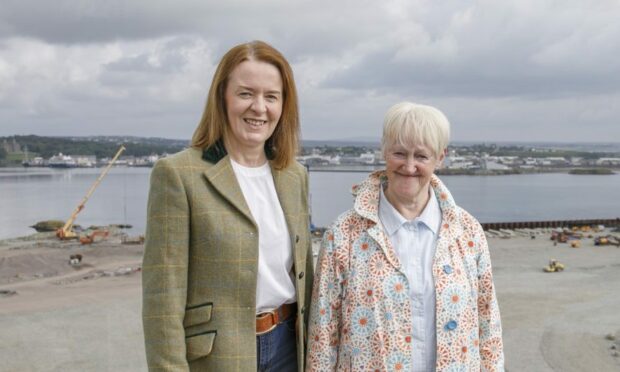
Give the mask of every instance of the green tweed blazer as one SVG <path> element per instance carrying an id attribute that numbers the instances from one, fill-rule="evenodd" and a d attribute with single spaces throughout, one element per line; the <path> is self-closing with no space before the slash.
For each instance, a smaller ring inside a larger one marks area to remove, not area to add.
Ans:
<path id="1" fill-rule="evenodd" d="M 222 146 L 214 146 L 204 151 L 191 148 L 158 161 L 152 171 L 148 205 L 148 215 L 144 259 L 142 269 L 143 291 L 143 322 L 148 370 L 183 371 L 255 371 L 257 366 L 255 324 L 258 259 L 258 230 L 235 176 L 228 156 Z M 308 178 L 306 170 L 297 162 L 283 170 L 272 169 L 275 186 L 286 220 L 293 249 L 295 280 L 298 307 L 297 343 L 299 371 L 303 371 L 307 319 L 313 275 L 308 206 Z"/>

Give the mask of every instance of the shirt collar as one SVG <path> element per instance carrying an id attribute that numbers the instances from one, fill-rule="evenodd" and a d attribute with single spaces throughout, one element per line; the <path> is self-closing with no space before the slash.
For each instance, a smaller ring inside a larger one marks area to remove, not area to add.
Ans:
<path id="1" fill-rule="evenodd" d="M 405 219 L 387 199 L 385 195 L 382 186 L 380 189 L 379 217 L 388 235 L 390 236 L 402 226 L 409 221 Z M 412 221 L 418 221 L 426 225 L 436 236 L 441 222 L 441 211 L 435 193 L 431 190 L 429 190 L 430 194 L 429 201 L 419 217 L 416 218 Z"/>

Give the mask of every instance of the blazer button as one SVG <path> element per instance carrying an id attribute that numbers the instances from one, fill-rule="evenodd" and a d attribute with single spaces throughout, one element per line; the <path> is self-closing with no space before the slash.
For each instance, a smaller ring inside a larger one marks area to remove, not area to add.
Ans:
<path id="1" fill-rule="evenodd" d="M 298 278 L 301 279 L 304 277 L 304 272 L 303 271 L 299 273 Z"/>
<path id="2" fill-rule="evenodd" d="M 298 243 L 300 238 L 299 235 L 296 235 L 295 238 L 295 242 Z"/>

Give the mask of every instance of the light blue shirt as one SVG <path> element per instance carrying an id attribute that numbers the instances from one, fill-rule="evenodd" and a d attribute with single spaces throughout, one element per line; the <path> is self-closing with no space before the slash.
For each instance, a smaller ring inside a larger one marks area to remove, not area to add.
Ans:
<path id="1" fill-rule="evenodd" d="M 420 216 L 410 221 L 406 220 L 389 202 L 381 188 L 379 207 L 379 218 L 401 263 L 402 269 L 409 283 L 409 295 L 411 304 L 413 325 L 412 344 L 412 372 L 419 372 L 435 371 L 436 359 L 436 327 L 435 318 L 436 298 L 432 267 L 435 254 L 437 238 L 441 223 L 441 211 L 436 197 L 430 189 L 429 201 Z"/>

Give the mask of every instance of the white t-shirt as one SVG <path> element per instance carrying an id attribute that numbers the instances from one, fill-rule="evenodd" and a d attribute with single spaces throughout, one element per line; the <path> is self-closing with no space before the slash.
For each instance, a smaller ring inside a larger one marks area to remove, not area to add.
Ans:
<path id="1" fill-rule="evenodd" d="M 258 261 L 258 270 L 256 296 L 256 314 L 263 312 L 273 310 L 285 303 L 292 303 L 296 301 L 294 281 L 292 271 L 293 261 L 291 240 L 284 215 L 276 192 L 269 162 L 262 166 L 253 168 L 243 166 L 231 160 L 233 169 L 244 196 L 245 200 L 258 227 L 258 244 L 259 248 Z"/>

